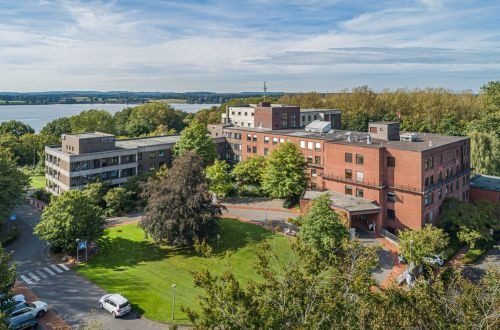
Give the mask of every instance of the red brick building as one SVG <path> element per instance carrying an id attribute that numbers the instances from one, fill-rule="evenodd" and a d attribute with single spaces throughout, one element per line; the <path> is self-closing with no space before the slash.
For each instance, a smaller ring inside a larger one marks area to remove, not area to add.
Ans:
<path id="1" fill-rule="evenodd" d="M 471 179 L 470 186 L 470 200 L 474 202 L 484 200 L 489 201 L 493 203 L 500 202 L 500 177 L 491 176 L 485 175 L 477 175 Z"/>
<path id="2" fill-rule="evenodd" d="M 303 153 L 308 165 L 307 171 L 310 179 L 309 189 L 303 194 L 302 206 L 317 195 L 316 191 L 327 191 L 331 193 L 332 206 L 343 214 L 352 225 L 367 229 L 369 224 L 374 224 L 377 231 L 383 228 L 392 232 L 407 228 L 420 229 L 427 223 L 433 223 L 437 217 L 441 203 L 447 195 L 464 201 L 469 201 L 470 149 L 468 138 L 424 133 L 400 134 L 398 123 L 378 122 L 369 124 L 369 132 L 349 132 L 335 129 L 324 133 L 309 132 L 303 129 L 272 129 L 274 124 L 261 128 L 251 128 L 224 126 L 222 132 L 227 141 L 225 153 L 221 157 L 233 164 L 257 154 L 267 155 L 282 142 L 291 142 L 297 145 Z M 210 130 L 216 131 L 216 125 L 211 125 Z"/>

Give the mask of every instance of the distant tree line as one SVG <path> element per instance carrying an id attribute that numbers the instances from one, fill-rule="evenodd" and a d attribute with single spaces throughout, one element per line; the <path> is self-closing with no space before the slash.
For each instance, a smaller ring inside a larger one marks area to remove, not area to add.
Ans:
<path id="1" fill-rule="evenodd" d="M 262 93 L 222 93 L 200 92 L 172 93 L 174 92 L 133 92 L 121 91 L 103 92 L 83 91 L 81 92 L 50 92 L 28 93 L 5 93 L 0 92 L 0 104 L 32 104 L 36 105 L 43 104 L 104 103 L 144 103 L 157 100 L 172 99 L 184 100 L 188 103 L 200 104 L 205 103 L 223 103 L 234 98 L 249 97 L 260 95 Z M 283 95 L 283 93 L 271 93 L 274 95 Z"/>

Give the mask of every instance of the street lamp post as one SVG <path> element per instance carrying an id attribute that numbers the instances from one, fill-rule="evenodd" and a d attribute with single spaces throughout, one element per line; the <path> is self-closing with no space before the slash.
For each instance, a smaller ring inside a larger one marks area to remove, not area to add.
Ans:
<path id="1" fill-rule="evenodd" d="M 174 318 L 175 302 L 175 292 L 176 284 L 172 284 L 173 299 L 172 308 L 172 320 L 176 319 Z"/>
<path id="2" fill-rule="evenodd" d="M 76 241 L 76 263 L 78 266 L 79 258 L 79 245 L 80 239 L 77 238 Z"/>

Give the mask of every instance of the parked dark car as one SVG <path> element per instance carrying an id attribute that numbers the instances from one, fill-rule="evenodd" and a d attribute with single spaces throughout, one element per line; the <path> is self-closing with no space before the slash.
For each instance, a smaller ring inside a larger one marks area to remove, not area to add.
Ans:
<path id="1" fill-rule="evenodd" d="M 13 317 L 10 319 L 9 330 L 31 329 L 37 329 L 38 327 L 38 323 L 36 317 L 29 313 L 26 313 Z"/>

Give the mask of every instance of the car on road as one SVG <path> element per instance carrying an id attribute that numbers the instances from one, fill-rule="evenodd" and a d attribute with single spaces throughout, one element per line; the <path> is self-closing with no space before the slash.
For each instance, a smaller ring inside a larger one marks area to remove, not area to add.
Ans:
<path id="1" fill-rule="evenodd" d="M 12 309 L 11 314 L 11 318 L 13 318 L 23 314 L 29 314 L 35 317 L 41 317 L 47 312 L 48 308 L 48 307 L 47 303 L 40 301 L 35 301 L 31 303 L 25 302 L 18 304 Z"/>
<path id="2" fill-rule="evenodd" d="M 25 313 L 17 316 L 10 319 L 9 328 L 7 329 L 11 330 L 30 329 L 37 329 L 38 327 L 38 323 L 36 317 L 29 313 Z"/>
<path id="3" fill-rule="evenodd" d="M 107 294 L 100 298 L 99 303 L 101 309 L 104 309 L 111 313 L 114 318 L 125 315 L 131 311 L 131 306 L 129 302 L 126 298 L 119 294 L 115 293 L 116 294 Z"/>
<path id="4" fill-rule="evenodd" d="M 424 262 L 438 266 L 443 266 L 444 262 L 444 260 L 438 255 L 434 255 L 432 256 L 423 258 Z"/>

